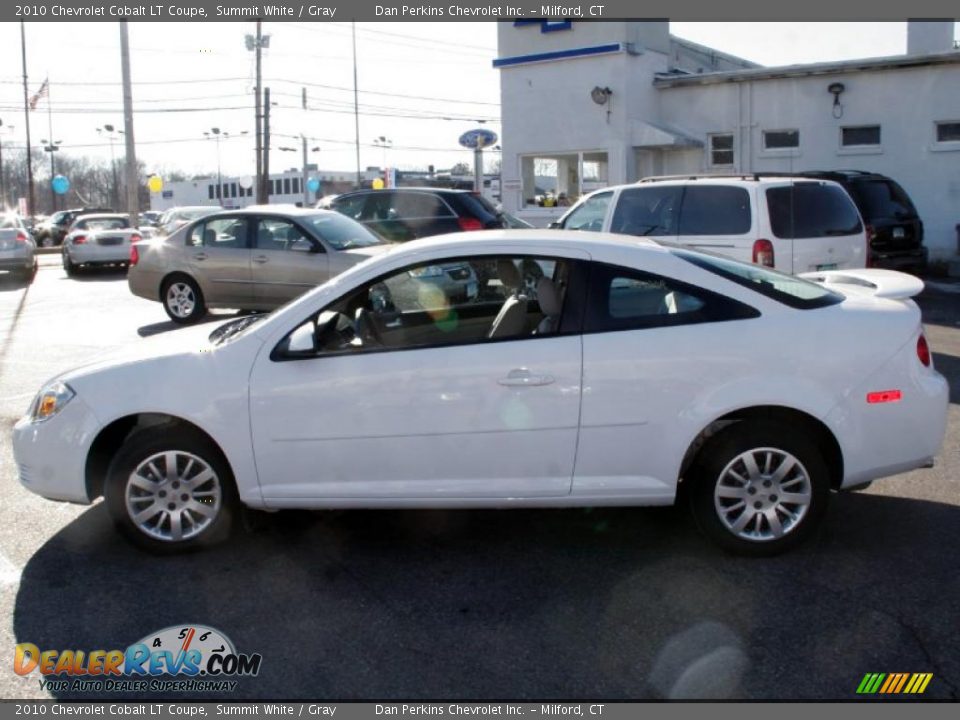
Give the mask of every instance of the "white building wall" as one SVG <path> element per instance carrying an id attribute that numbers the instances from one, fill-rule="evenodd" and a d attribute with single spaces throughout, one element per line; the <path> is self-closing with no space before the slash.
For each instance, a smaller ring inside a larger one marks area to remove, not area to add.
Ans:
<path id="1" fill-rule="evenodd" d="M 851 169 L 879 172 L 891 176 L 903 186 L 914 201 L 925 224 L 925 242 L 934 258 L 945 259 L 957 253 L 956 226 L 960 221 L 960 143 L 936 144 L 935 121 L 960 120 L 960 65 L 898 69 L 667 88 L 660 89 L 663 118 L 704 141 L 710 132 L 735 132 L 737 172 Z M 881 125 L 880 147 L 842 148 L 840 128 L 859 125 Z M 708 151 L 703 149 L 694 168 L 689 154 L 666 153 L 664 174 L 695 172 L 723 172 L 708 166 Z M 763 130 L 796 129 L 800 131 L 800 147 L 795 151 L 764 151 Z M 845 84 L 836 118 L 833 97 L 826 88 L 835 81 Z"/>

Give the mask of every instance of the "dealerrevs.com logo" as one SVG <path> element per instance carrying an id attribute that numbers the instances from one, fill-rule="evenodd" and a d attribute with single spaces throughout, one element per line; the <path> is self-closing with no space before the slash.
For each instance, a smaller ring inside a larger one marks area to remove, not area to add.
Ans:
<path id="1" fill-rule="evenodd" d="M 33 643 L 20 643 L 15 646 L 14 670 L 18 675 L 27 676 L 36 671 L 41 675 L 40 688 L 52 691 L 126 692 L 137 691 L 233 691 L 237 684 L 235 677 L 255 676 L 259 673 L 262 655 L 238 653 L 230 639 L 216 629 L 200 625 L 183 625 L 169 627 L 147 636 L 123 650 L 42 650 Z"/>

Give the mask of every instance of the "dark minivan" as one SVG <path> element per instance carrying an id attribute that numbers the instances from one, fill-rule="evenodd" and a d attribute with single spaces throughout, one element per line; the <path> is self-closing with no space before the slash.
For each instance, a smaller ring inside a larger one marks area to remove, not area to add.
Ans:
<path id="1" fill-rule="evenodd" d="M 329 207 L 361 223 L 388 240 L 403 242 L 418 238 L 461 231 L 504 228 L 508 226 L 502 214 L 485 198 L 470 191 L 449 189 L 404 187 L 380 190 L 362 190 L 335 196 Z"/>
<path id="2" fill-rule="evenodd" d="M 853 170 L 807 171 L 798 174 L 803 176 L 835 181 L 845 188 L 858 208 L 866 226 L 870 250 L 867 266 L 912 271 L 922 274 L 926 270 L 928 251 L 923 244 L 923 224 L 909 196 L 897 182 L 882 174 Z"/>

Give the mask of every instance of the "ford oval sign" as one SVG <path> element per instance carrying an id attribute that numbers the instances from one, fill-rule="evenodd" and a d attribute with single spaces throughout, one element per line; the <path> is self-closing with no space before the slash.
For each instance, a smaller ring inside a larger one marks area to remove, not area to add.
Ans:
<path id="1" fill-rule="evenodd" d="M 499 138 L 495 132 L 482 128 L 478 128 L 466 132 L 461 135 L 459 139 L 459 144 L 465 148 L 474 149 L 482 149 L 494 145 Z"/>

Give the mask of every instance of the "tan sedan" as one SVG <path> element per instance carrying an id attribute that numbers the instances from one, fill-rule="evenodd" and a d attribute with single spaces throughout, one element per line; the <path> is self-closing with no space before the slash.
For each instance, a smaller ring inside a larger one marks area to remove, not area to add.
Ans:
<path id="1" fill-rule="evenodd" d="M 185 226 L 166 237 L 144 241 L 132 247 L 128 282 L 131 292 L 144 298 L 160 301 L 172 321 L 184 324 L 197 321 L 211 308 L 269 310 L 281 305 L 365 259 L 388 249 L 391 245 L 358 223 L 336 212 L 308 209 L 262 206 L 217 213 Z"/>

